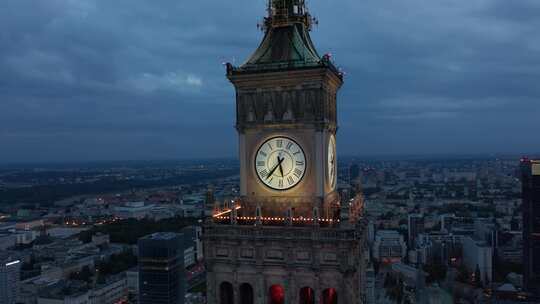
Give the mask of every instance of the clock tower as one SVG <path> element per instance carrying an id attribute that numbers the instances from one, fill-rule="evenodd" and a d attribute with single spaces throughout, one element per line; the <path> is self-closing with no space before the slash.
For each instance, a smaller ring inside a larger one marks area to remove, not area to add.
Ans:
<path id="1" fill-rule="evenodd" d="M 244 208 L 249 209 L 259 208 L 264 216 L 282 216 L 289 208 L 296 215 L 311 216 L 314 208 L 318 208 L 325 216 L 331 216 L 338 204 L 335 150 L 335 137 L 337 129 L 336 100 L 337 93 L 343 82 L 342 75 L 331 62 L 329 55 L 319 56 L 309 35 L 313 21 L 306 9 L 304 1 L 294 0 L 270 1 L 269 14 L 264 23 L 265 35 L 259 47 L 245 63 L 238 67 L 228 65 L 227 76 L 236 88 L 237 130 L 239 135 L 241 172 L 240 193 Z"/>
<path id="2" fill-rule="evenodd" d="M 338 129 L 336 96 L 343 83 L 343 74 L 333 65 L 330 55 L 319 56 L 310 37 L 310 33 L 314 20 L 308 12 L 304 0 L 268 0 L 268 14 L 263 23 L 264 37 L 255 52 L 240 66 L 227 65 L 227 76 L 236 89 L 236 128 L 239 136 L 240 196 L 220 207 L 206 223 L 203 236 L 206 259 L 208 303 L 271 304 L 297 303 L 306 304 L 336 304 L 363 303 L 363 272 L 365 245 L 365 226 L 362 196 L 350 198 L 337 192 L 336 134 Z"/>

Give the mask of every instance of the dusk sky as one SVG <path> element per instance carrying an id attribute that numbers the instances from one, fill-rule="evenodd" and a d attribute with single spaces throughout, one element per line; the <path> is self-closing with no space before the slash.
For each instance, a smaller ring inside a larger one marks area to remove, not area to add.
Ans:
<path id="1" fill-rule="evenodd" d="M 225 77 L 223 62 L 241 63 L 255 50 L 263 35 L 256 27 L 265 15 L 265 0 L 197 0 L 2 0 L 0 4 L 0 162 L 172 159 L 237 156 L 234 89 Z M 540 152 L 540 0 L 309 0 L 310 12 L 320 21 L 311 34 L 320 54 L 331 53 L 335 61 L 346 73 L 345 83 L 338 98 L 339 124 L 338 155 L 362 155 L 528 153 Z"/>

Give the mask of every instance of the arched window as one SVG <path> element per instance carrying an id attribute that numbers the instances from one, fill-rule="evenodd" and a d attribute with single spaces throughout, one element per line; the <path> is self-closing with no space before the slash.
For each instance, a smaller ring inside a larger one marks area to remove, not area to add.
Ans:
<path id="1" fill-rule="evenodd" d="M 285 300 L 285 292 L 284 288 L 280 285 L 272 285 L 269 290 L 269 304 L 284 304 Z"/>
<path id="2" fill-rule="evenodd" d="M 219 295 L 220 299 L 220 304 L 234 304 L 234 293 L 232 284 L 228 282 L 222 282 L 220 285 Z"/>
<path id="3" fill-rule="evenodd" d="M 254 302 L 254 296 L 253 289 L 251 285 L 247 283 L 244 283 L 240 285 L 239 293 L 240 291 L 240 304 L 253 304 Z"/>
<path id="4" fill-rule="evenodd" d="M 314 304 L 315 302 L 314 292 L 312 288 L 308 287 L 304 287 L 300 289 L 299 300 L 299 304 Z"/>
<path id="5" fill-rule="evenodd" d="M 322 304 L 335 304 L 339 303 L 337 301 L 337 291 L 333 288 L 327 288 L 329 289 L 325 289 L 322 294 Z"/>

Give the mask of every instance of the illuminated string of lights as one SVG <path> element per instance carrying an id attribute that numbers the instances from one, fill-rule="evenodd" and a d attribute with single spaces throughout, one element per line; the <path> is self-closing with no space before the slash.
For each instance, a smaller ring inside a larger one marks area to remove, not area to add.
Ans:
<path id="1" fill-rule="evenodd" d="M 213 215 L 214 218 L 222 217 L 224 215 L 232 212 L 233 209 L 227 209 L 228 210 L 223 211 Z M 239 206 L 236 206 L 234 209 L 237 210 L 241 209 L 243 207 Z"/>
<path id="2" fill-rule="evenodd" d="M 282 217 L 251 217 L 241 216 L 236 218 L 239 220 L 252 221 L 260 220 L 263 221 L 278 221 L 282 222 L 288 220 L 288 218 Z M 232 212 L 230 210 L 225 212 L 223 212 L 214 216 L 215 219 L 222 220 L 228 220 L 231 218 L 228 216 L 222 216 L 227 213 Z M 292 218 L 291 220 L 294 222 L 312 222 L 316 220 L 312 218 L 311 218 Z M 321 218 L 317 221 L 322 222 L 330 222 L 328 223 L 336 222 L 340 222 L 340 220 L 330 219 L 325 218 Z"/>

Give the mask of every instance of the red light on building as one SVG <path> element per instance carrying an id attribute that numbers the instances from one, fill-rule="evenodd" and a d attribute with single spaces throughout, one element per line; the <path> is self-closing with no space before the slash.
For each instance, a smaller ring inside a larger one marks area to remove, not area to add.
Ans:
<path id="1" fill-rule="evenodd" d="M 322 298 L 322 304 L 337 304 L 337 293 L 335 289 L 333 288 L 328 288 L 323 291 Z"/>
<path id="2" fill-rule="evenodd" d="M 285 295 L 284 288 L 280 285 L 273 285 L 270 287 L 269 298 L 269 304 L 284 304 L 284 299 Z"/>

